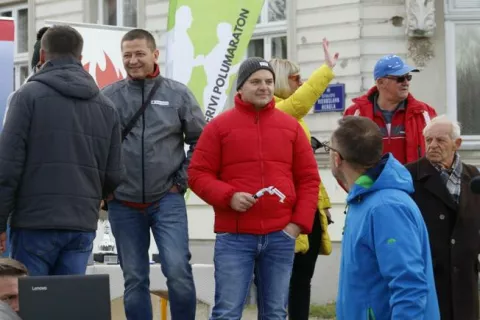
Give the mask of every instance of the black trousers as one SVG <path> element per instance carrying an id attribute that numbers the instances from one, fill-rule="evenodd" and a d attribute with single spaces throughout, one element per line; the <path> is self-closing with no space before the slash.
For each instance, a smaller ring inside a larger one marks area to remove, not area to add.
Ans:
<path id="1" fill-rule="evenodd" d="M 317 210 L 314 221 L 312 233 L 308 235 L 309 245 L 309 250 L 305 253 L 299 253 L 295 254 L 294 261 L 290 283 L 288 310 L 290 320 L 308 320 L 309 315 L 311 288 L 311 280 L 313 276 L 319 252 L 322 233 L 320 222 L 319 212 Z"/>

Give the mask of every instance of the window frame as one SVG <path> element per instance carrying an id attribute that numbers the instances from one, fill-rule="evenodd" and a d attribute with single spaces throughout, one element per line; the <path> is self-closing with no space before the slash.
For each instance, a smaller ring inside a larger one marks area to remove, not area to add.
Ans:
<path id="1" fill-rule="evenodd" d="M 287 55 L 286 59 L 289 59 L 288 36 L 288 13 L 289 7 L 287 2 L 291 0 L 286 0 L 286 5 L 285 10 L 286 19 L 281 21 L 268 22 L 268 10 L 269 0 L 265 0 L 265 1 L 260 14 L 260 23 L 257 23 L 254 30 L 250 41 L 255 40 L 263 39 L 264 51 L 264 59 L 268 61 L 271 59 L 272 45 L 271 38 L 281 37 L 285 36 L 287 39 Z M 234 97 L 236 93 L 235 86 L 236 88 L 237 79 L 235 79 L 234 83 L 225 103 L 224 111 L 234 106 Z M 242 59 L 243 62 L 248 56 L 248 44 Z"/>
<path id="2" fill-rule="evenodd" d="M 21 68 L 26 66 L 29 74 L 31 69 L 30 66 L 28 45 L 29 41 L 28 36 L 29 36 L 28 32 L 29 28 L 27 19 L 26 31 L 27 41 L 27 51 L 23 52 L 18 52 L 18 48 L 19 46 L 16 40 L 19 33 L 18 16 L 20 10 L 27 10 L 27 18 L 29 9 L 27 3 L 21 3 L 12 5 L 0 7 L 0 13 L 7 12 L 12 12 L 12 18 L 14 21 L 14 38 L 15 42 L 14 49 L 14 70 L 13 87 L 16 91 L 23 83 L 21 80 Z"/>
<path id="3" fill-rule="evenodd" d="M 476 17 L 480 16 L 480 7 L 478 8 L 467 8 L 463 9 L 455 7 L 456 1 L 457 0 L 444 0 L 445 15 L 447 20 L 448 19 L 453 18 L 453 19 L 460 17 L 460 18 L 469 16 L 472 17 Z"/>
<path id="4" fill-rule="evenodd" d="M 31 69 L 28 61 L 18 61 L 20 62 L 15 62 L 14 67 L 14 90 L 16 90 L 21 87 L 24 83 L 26 78 L 30 75 L 31 71 Z M 25 79 L 22 79 L 21 72 L 22 74 L 22 67 L 26 67 L 27 69 L 27 74 Z"/>
<path id="5" fill-rule="evenodd" d="M 456 26 L 459 24 L 476 24 L 480 25 L 480 6 L 478 10 L 469 9 L 465 10 L 455 9 L 453 5 L 455 0 L 445 0 L 445 52 L 446 74 L 446 89 L 447 103 L 446 114 L 450 119 L 454 119 L 458 121 L 457 90 L 456 50 Z M 480 148 L 480 133 L 476 135 L 462 135 L 462 149 L 471 150 Z"/>
<path id="6" fill-rule="evenodd" d="M 272 22 L 268 21 L 269 11 L 269 4 L 271 0 L 265 0 L 262 9 L 260 13 L 260 22 L 258 23 L 257 24 L 256 28 L 269 27 L 273 27 L 280 26 L 284 24 L 286 24 L 288 17 L 288 6 L 287 2 L 291 0 L 286 0 L 285 12 L 285 16 L 286 16 L 285 20 L 273 21 Z"/>
<path id="7" fill-rule="evenodd" d="M 116 20 L 117 22 L 116 26 L 123 27 L 128 27 L 124 25 L 124 0 L 116 0 Z M 98 18 L 97 24 L 108 25 L 104 20 L 104 2 L 107 0 L 98 0 L 97 8 Z M 138 14 L 139 5 L 139 1 L 137 0 L 137 7 L 136 14 L 137 26 L 129 27 L 127 28 L 133 28 L 138 26 L 139 25 Z"/>
<path id="8" fill-rule="evenodd" d="M 18 52 L 18 44 L 15 40 L 14 50 L 15 62 L 18 60 L 25 61 L 23 60 L 28 60 L 28 41 L 29 43 L 28 34 L 29 27 L 28 24 L 28 10 L 29 12 L 28 4 L 24 3 L 25 4 L 8 5 L 10 6 L 0 7 L 0 13 L 7 12 L 12 12 L 12 18 L 14 21 L 14 39 L 16 40 L 19 32 L 18 29 L 19 25 L 18 24 L 18 19 L 19 11 L 26 9 L 27 11 L 27 24 L 26 28 L 27 34 L 26 32 L 27 38 L 27 51 L 23 52 Z"/>
<path id="9" fill-rule="evenodd" d="M 269 6 L 269 0 L 265 0 L 264 5 L 261 11 L 260 18 L 261 16 L 260 23 L 257 23 L 252 35 L 251 40 L 256 40 L 263 39 L 264 43 L 264 57 L 267 61 L 271 59 L 272 47 L 272 38 L 287 36 L 287 55 L 286 59 L 288 59 L 288 21 L 287 23 L 288 15 L 288 5 L 286 5 L 285 12 L 286 19 L 285 20 L 269 22 L 268 20 Z M 247 55 L 245 52 L 245 56 Z"/>
<path id="10" fill-rule="evenodd" d="M 264 56 L 263 58 L 268 61 L 269 61 L 273 58 L 272 55 L 272 40 L 273 38 L 284 37 L 288 38 L 286 31 L 283 33 L 274 33 L 266 35 L 261 36 L 255 36 L 257 35 L 252 36 L 251 40 L 249 41 L 258 40 L 263 40 L 264 52 Z M 288 59 L 288 42 L 287 44 L 287 56 L 283 58 Z"/>

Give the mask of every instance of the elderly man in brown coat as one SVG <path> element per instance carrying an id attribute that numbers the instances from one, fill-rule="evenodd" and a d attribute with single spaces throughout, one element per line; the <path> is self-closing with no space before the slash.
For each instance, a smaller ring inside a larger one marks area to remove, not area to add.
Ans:
<path id="1" fill-rule="evenodd" d="M 420 209 L 428 229 L 432 254 L 435 280 L 442 320 L 478 320 L 479 310 L 478 280 L 479 264 L 478 257 L 480 246 L 480 196 L 472 193 L 469 187 L 470 179 L 480 174 L 476 167 L 463 163 L 457 151 L 461 144 L 460 125 L 456 122 L 451 121 L 444 116 L 439 116 L 431 121 L 424 129 L 426 155 L 418 161 L 408 164 L 407 168 L 413 176 L 415 192 L 412 196 Z"/>

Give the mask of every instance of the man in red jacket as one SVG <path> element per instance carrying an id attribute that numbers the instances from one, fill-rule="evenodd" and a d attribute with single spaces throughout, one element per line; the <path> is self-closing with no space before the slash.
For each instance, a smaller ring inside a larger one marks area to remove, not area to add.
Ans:
<path id="1" fill-rule="evenodd" d="M 374 77 L 376 84 L 366 95 L 353 99 L 354 104 L 345 111 L 344 115 L 357 115 L 371 118 L 380 128 L 383 135 L 383 153 L 391 152 L 395 158 L 403 164 L 415 161 L 422 157 L 425 153 L 425 145 L 422 131 L 431 118 L 436 117 L 436 111 L 429 105 L 414 98 L 409 92 L 409 86 L 412 79 L 411 73 L 420 71 L 408 65 L 399 57 L 395 55 L 386 55 L 376 63 L 374 70 Z"/>
<path id="2" fill-rule="evenodd" d="M 216 291 L 212 319 L 241 319 L 245 300 L 254 274 L 258 288 L 259 312 L 263 319 L 285 319 L 289 285 L 294 255 L 295 239 L 301 233 L 310 233 L 317 204 L 320 180 L 316 163 L 304 131 L 294 118 L 276 109 L 273 97 L 275 76 L 270 64 L 262 58 L 249 58 L 240 66 L 235 107 L 221 114 L 209 122 L 198 141 L 188 170 L 189 186 L 197 195 L 214 208 L 216 238 L 214 255 Z"/>

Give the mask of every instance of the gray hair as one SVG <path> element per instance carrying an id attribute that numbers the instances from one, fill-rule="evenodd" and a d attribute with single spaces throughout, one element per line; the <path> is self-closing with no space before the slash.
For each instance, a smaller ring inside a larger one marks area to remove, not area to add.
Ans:
<path id="1" fill-rule="evenodd" d="M 426 133 L 433 125 L 438 124 L 446 124 L 451 125 L 451 128 L 450 137 L 454 140 L 461 138 L 461 124 L 457 121 L 450 120 L 446 115 L 439 115 L 431 120 L 425 127 L 423 130 L 424 137 Z"/>

